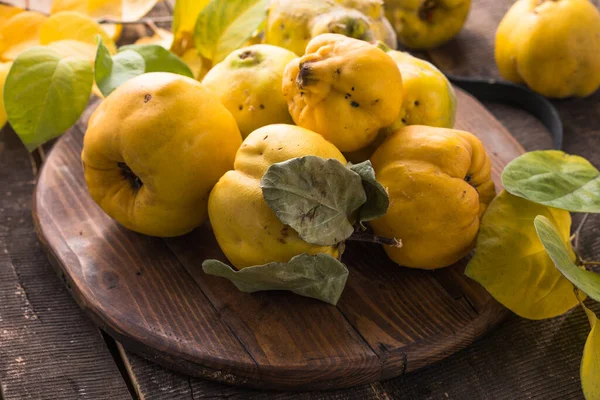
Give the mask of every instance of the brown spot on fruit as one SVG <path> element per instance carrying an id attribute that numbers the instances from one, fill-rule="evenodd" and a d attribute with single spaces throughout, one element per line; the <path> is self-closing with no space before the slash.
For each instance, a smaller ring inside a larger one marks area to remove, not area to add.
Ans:
<path id="1" fill-rule="evenodd" d="M 152 98 L 153 97 L 149 94 L 145 94 L 144 99 L 144 103 L 148 103 Z"/>

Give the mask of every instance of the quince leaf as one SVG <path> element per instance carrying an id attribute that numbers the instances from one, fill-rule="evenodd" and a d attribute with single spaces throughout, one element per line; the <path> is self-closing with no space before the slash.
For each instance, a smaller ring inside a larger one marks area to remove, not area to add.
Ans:
<path id="1" fill-rule="evenodd" d="M 343 290 L 349 273 L 345 265 L 335 258 L 325 253 L 313 255 L 304 253 L 293 257 L 288 263 L 274 262 L 257 266 L 246 267 L 238 271 L 220 261 L 211 259 L 203 261 L 203 269 L 205 273 L 229 279 L 241 292 L 252 293 L 257 291 L 276 290 L 287 290 L 302 296 L 314 298 L 336 306 Z"/>
<path id="2" fill-rule="evenodd" d="M 176 0 L 173 15 L 173 25 L 172 30 L 174 34 L 174 39 L 171 46 L 171 51 L 180 56 L 181 56 L 187 51 L 193 48 L 193 33 L 196 21 L 200 13 L 210 1 L 208 0 Z"/>
<path id="3" fill-rule="evenodd" d="M 580 370 L 580 378 L 585 399 L 588 400 L 599 400 L 600 398 L 600 373 L 600 325 L 598 322 L 598 318 L 594 312 L 589 309 L 582 303 L 581 304 L 588 317 L 591 329 L 585 344 Z"/>
<path id="4" fill-rule="evenodd" d="M 14 15 L 6 21 L 0 30 L 0 60 L 5 61 L 11 61 L 17 58 L 17 56 L 27 49 L 40 44 L 40 31 L 42 26 L 48 18 L 40 13 L 31 11 L 26 11 Z"/>
<path id="5" fill-rule="evenodd" d="M 118 51 L 134 51 L 143 57 L 145 64 L 145 73 L 154 72 L 169 72 L 193 78 L 193 74 L 187 64 L 178 57 L 160 45 L 152 44 L 144 44 L 140 45 L 132 45 L 122 46 Z"/>
<path id="6" fill-rule="evenodd" d="M 349 166 L 349 169 L 356 173 L 361 177 L 363 186 L 366 194 L 367 199 L 359 211 L 359 221 L 369 221 L 381 217 L 386 213 L 389 206 L 389 197 L 385 189 L 376 179 L 375 173 L 371 163 L 368 159 L 367 161 Z"/>
<path id="7" fill-rule="evenodd" d="M 0 94 L 4 91 L 3 90 L 7 76 L 12 65 L 12 61 L 7 63 L 0 63 Z M 3 96 L 0 95 L 0 129 L 6 124 L 7 120 L 7 116 L 5 110 Z"/>
<path id="8" fill-rule="evenodd" d="M 526 153 L 509 163 L 505 168 L 502 175 L 502 182 L 507 191 L 515 195 L 537 203 L 574 212 L 581 212 L 600 213 L 600 172 L 588 161 L 581 157 L 554 150 L 536 151 Z"/>
<path id="9" fill-rule="evenodd" d="M 561 238 L 560 234 L 554 224 L 547 218 L 541 215 L 536 217 L 534 222 L 537 233 L 548 254 L 549 254 L 558 270 L 573 284 L 579 289 L 596 301 L 600 301 L 600 274 L 585 270 L 575 265 L 570 254 L 568 249 Z"/>
<path id="10" fill-rule="evenodd" d="M 94 71 L 96 84 L 104 96 L 107 96 L 119 86 L 128 80 L 145 72 L 146 67 L 144 59 L 140 54 L 132 50 L 121 51 L 112 58 L 107 48 L 103 45 L 102 41 L 99 37 Z"/>
<path id="11" fill-rule="evenodd" d="M 347 239 L 354 231 L 351 216 L 367 199 L 360 176 L 347 168 L 336 159 L 325 159 L 314 156 L 304 156 L 271 165 L 262 178 L 260 184 L 265 201 L 276 214 L 280 221 L 296 230 L 301 238 L 308 243 L 323 246 L 334 245 Z"/>
<path id="12" fill-rule="evenodd" d="M 571 217 L 567 211 L 547 207 L 512 195 L 504 190 L 491 202 L 483 217 L 480 227 L 475 254 L 466 267 L 465 274 L 480 283 L 495 299 L 520 316 L 530 319 L 541 319 L 554 317 L 562 314 L 578 304 L 572 285 L 555 267 L 553 262 L 538 237 L 534 225 L 534 219 L 539 215 L 545 216 L 556 225 L 560 237 L 571 259 L 575 258 L 569 239 L 570 233 Z"/>
<path id="13" fill-rule="evenodd" d="M 111 55 L 116 53 L 116 46 L 113 40 L 99 24 L 90 17 L 75 11 L 63 11 L 52 15 L 45 21 L 40 30 L 40 44 L 48 44 L 59 41 L 68 40 L 74 40 L 96 46 L 98 34 L 101 38 Z"/>
<path id="14" fill-rule="evenodd" d="M 194 31 L 194 40 L 198 53 L 210 60 L 215 64 L 221 61 L 232 51 L 240 47 L 246 40 L 250 38 L 265 19 L 269 0 L 230 0 L 226 1 L 216 0 L 211 0 L 206 7 L 202 9 L 197 19 Z"/>
<path id="15" fill-rule="evenodd" d="M 93 84 L 93 76 L 92 67 L 87 59 L 75 57 L 61 57 L 59 53 L 49 47 L 37 46 L 27 50 L 18 56 L 9 72 L 4 89 L 4 103 L 9 122 L 23 142 L 30 151 L 47 141 L 60 135 L 77 121 L 87 105 Z"/>

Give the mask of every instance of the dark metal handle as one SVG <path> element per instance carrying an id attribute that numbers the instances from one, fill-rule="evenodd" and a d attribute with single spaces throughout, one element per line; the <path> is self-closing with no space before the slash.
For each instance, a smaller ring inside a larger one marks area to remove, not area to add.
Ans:
<path id="1" fill-rule="evenodd" d="M 447 75 L 448 79 L 455 85 L 468 92 L 481 101 L 494 101 L 521 108 L 533 115 L 550 131 L 553 139 L 553 144 L 555 149 L 562 149 L 563 139 L 563 126 L 559 115 L 553 104 L 546 98 L 538 94 L 523 86 L 511 83 L 488 78 L 473 77 L 463 77 L 452 75 Z"/>

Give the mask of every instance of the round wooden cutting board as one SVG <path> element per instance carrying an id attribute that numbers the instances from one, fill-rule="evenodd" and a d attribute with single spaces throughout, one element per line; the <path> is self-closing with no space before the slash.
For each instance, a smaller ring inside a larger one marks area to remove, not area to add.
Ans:
<path id="1" fill-rule="evenodd" d="M 137 234 L 120 226 L 104 214 L 89 196 L 84 182 L 80 158 L 83 134 L 87 121 L 85 117 L 57 142 L 45 163 L 39 178 L 34 198 L 34 216 L 39 236 L 52 262 L 80 305 L 95 322 L 129 349 L 167 367 L 193 375 L 228 383 L 264 388 L 304 390 L 342 388 L 391 378 L 429 365 L 462 349 L 498 324 L 507 313 L 483 288 L 463 275 L 465 261 L 451 267 L 435 271 L 425 271 L 402 268 L 391 262 L 379 246 L 350 242 L 342 259 L 350 271 L 347 285 L 337 307 L 285 292 L 241 293 L 228 280 L 203 274 L 201 262 L 209 257 L 225 260 L 207 223 L 186 236 L 166 240 Z M 494 182 L 500 191 L 500 175 L 504 165 L 523 152 L 522 147 L 484 107 L 464 92 L 457 90 L 458 104 L 457 128 L 473 132 L 482 139 L 492 159 Z M 85 112 L 89 118 L 93 105 Z"/>

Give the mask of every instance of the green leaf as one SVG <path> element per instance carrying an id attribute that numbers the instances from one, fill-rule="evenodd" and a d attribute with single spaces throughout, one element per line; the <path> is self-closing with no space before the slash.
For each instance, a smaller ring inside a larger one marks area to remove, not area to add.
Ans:
<path id="1" fill-rule="evenodd" d="M 215 64 L 221 61 L 232 51 L 242 46 L 247 39 L 251 37 L 253 33 L 265 19 L 269 0 L 212 0 L 209 4 L 201 11 L 196 22 L 194 36 L 197 51 L 203 56 L 211 60 Z"/>
<path id="2" fill-rule="evenodd" d="M 359 210 L 359 221 L 369 221 L 381 217 L 386 213 L 389 206 L 389 197 L 385 189 L 376 179 L 375 173 L 373 168 L 371 162 L 368 160 L 361 163 L 349 166 L 349 169 L 356 173 L 361 177 L 367 200 Z"/>
<path id="3" fill-rule="evenodd" d="M 58 52 L 48 47 L 38 46 L 29 49 L 20 54 L 15 61 L 8 75 L 4 89 L 4 103 L 9 122 L 26 146 L 30 151 L 49 140 L 62 134 L 76 122 L 86 107 L 89 99 L 93 83 L 93 72 L 89 61 L 85 58 L 73 57 L 61 57 Z"/>
<path id="4" fill-rule="evenodd" d="M 268 290 L 287 290 L 302 296 L 314 298 L 336 306 L 344 288 L 348 275 L 348 270 L 345 265 L 335 258 L 327 254 L 308 255 L 304 253 L 294 257 L 287 263 L 274 262 L 258 266 L 247 267 L 237 271 L 225 264 L 217 260 L 204 260 L 203 269 L 205 273 L 226 278 L 232 281 L 239 290 L 249 293 Z"/>
<path id="5" fill-rule="evenodd" d="M 571 217 L 567 211 L 551 208 L 514 196 L 504 190 L 491 202 L 483 217 L 477 239 L 475 254 L 467 266 L 465 274 L 480 283 L 495 299 L 520 316 L 531 319 L 541 319 L 554 317 L 562 314 L 578 304 L 572 285 L 555 267 L 553 262 L 538 237 L 534 225 L 534 219 L 539 215 L 545 216 L 556 225 L 561 240 L 565 246 L 571 259 L 575 258 L 569 239 L 570 233 Z"/>
<path id="6" fill-rule="evenodd" d="M 597 316 L 582 303 L 582 305 L 588 317 L 591 326 L 591 330 L 585 344 L 580 370 L 580 376 L 583 392 L 586 400 L 600 400 L 600 325 Z"/>
<path id="7" fill-rule="evenodd" d="M 134 51 L 130 50 L 120 52 L 112 57 L 100 38 L 98 38 L 98 42 L 94 72 L 96 84 L 104 96 L 108 96 L 115 89 L 126 81 L 136 76 L 143 74 L 145 70 L 145 62 L 141 55 Z"/>
<path id="8" fill-rule="evenodd" d="M 156 72 L 169 72 L 193 78 L 193 74 L 185 62 L 184 62 L 174 54 L 159 45 L 151 44 L 145 45 L 130 45 L 124 46 L 119 49 L 119 52 L 133 51 L 138 53 L 143 59 L 145 63 L 145 73 Z"/>
<path id="9" fill-rule="evenodd" d="M 296 230 L 301 238 L 309 243 L 323 246 L 334 245 L 348 238 L 355 231 L 350 220 L 352 213 L 365 203 L 366 197 L 360 176 L 347 168 L 336 159 L 325 159 L 314 156 L 306 156 L 289 160 L 271 165 L 262 178 L 260 183 L 265 201 L 276 214 L 280 221 Z"/>
<path id="10" fill-rule="evenodd" d="M 541 241 L 547 252 L 560 272 L 579 289 L 595 300 L 600 302 L 600 274 L 585 270 L 577 266 L 573 263 L 572 258 L 557 229 L 549 219 L 541 215 L 536 217 L 534 222 L 537 233 Z"/>
<path id="11" fill-rule="evenodd" d="M 528 152 L 514 160 L 505 167 L 502 176 L 503 186 L 512 194 L 529 200 L 538 203 L 575 212 L 581 212 L 600 213 L 600 172 L 589 162 L 584 158 L 555 150 Z"/>

